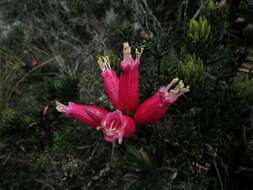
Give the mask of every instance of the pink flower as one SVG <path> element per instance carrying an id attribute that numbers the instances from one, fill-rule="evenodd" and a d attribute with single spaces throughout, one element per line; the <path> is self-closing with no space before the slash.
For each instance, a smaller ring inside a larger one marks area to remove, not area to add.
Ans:
<path id="1" fill-rule="evenodd" d="M 140 53 L 136 48 L 136 59 L 133 59 L 131 53 L 131 48 L 127 42 L 123 44 L 123 60 L 121 63 L 122 74 L 120 75 L 119 86 L 119 99 L 120 109 L 126 113 L 132 113 L 136 110 L 138 101 L 139 99 L 139 71 L 140 57 L 142 53 L 143 49 L 141 49 Z"/>
<path id="2" fill-rule="evenodd" d="M 108 56 L 104 56 L 106 57 L 101 57 L 98 59 L 98 63 L 102 71 L 101 75 L 103 79 L 104 83 L 105 90 L 108 97 L 110 101 L 115 108 L 119 108 L 119 80 L 115 71 L 111 69 L 109 58 Z"/>
<path id="3" fill-rule="evenodd" d="M 112 104 L 115 108 L 119 108 L 119 80 L 117 75 L 115 71 L 113 70 L 112 69 L 110 65 L 110 61 L 108 56 L 104 56 L 106 57 L 101 57 L 98 59 L 98 63 L 102 71 L 101 75 L 103 79 L 104 83 L 105 91 L 108 97 Z"/>
<path id="4" fill-rule="evenodd" d="M 82 122 L 93 127 L 100 129 L 103 133 L 105 140 L 111 142 L 117 141 L 121 143 L 123 139 L 132 136 L 135 132 L 136 124 L 141 125 L 153 123 L 158 121 L 164 117 L 168 109 L 180 96 L 189 91 L 189 86 L 184 86 L 183 82 L 178 80 L 178 78 L 173 79 L 168 85 L 160 88 L 160 90 L 151 97 L 138 106 L 139 94 L 139 73 L 140 57 L 144 49 L 139 50 L 141 51 L 136 50 L 136 58 L 133 60 L 131 53 L 131 48 L 128 43 L 123 43 L 123 59 L 121 63 L 121 67 L 122 73 L 118 79 L 116 72 L 111 68 L 108 56 L 98 58 L 98 63 L 102 71 L 101 75 L 103 80 L 106 93 L 113 106 L 116 108 L 116 111 L 110 112 L 101 107 L 86 105 L 80 105 L 69 101 L 68 106 L 56 102 L 56 108 L 59 112 L 63 112 L 67 117 L 79 119 Z M 174 89 L 170 89 L 175 85 Z"/>
<path id="5" fill-rule="evenodd" d="M 104 135 L 104 139 L 107 141 L 112 142 L 116 140 L 120 143 L 122 142 L 123 138 L 127 138 L 133 135 L 135 131 L 136 126 L 134 120 L 130 117 L 122 114 L 122 112 L 118 110 L 116 110 L 116 111 L 108 113 L 106 115 L 101 122 L 101 124 L 100 129 L 101 127 Z"/>
<path id="6" fill-rule="evenodd" d="M 160 90 L 150 98 L 145 101 L 140 105 L 135 113 L 134 118 L 136 122 L 136 123 L 141 125 L 153 123 L 158 121 L 164 117 L 167 111 L 171 104 L 173 104 L 178 98 L 180 96 L 189 91 L 189 86 L 185 87 L 182 81 L 178 81 L 178 78 L 175 78 L 166 86 L 160 88 Z M 178 82 L 178 85 L 173 89 L 169 90 L 173 85 L 177 83 Z"/>
<path id="7" fill-rule="evenodd" d="M 56 109 L 60 112 L 66 113 L 65 114 L 65 116 L 71 118 L 75 118 L 79 120 L 84 123 L 93 127 L 99 127 L 101 121 L 105 116 L 108 112 L 108 111 L 101 107 L 94 106 L 88 105 L 80 105 L 73 102 L 69 102 L 68 105 L 68 106 L 62 104 L 58 102 L 56 102 Z"/>

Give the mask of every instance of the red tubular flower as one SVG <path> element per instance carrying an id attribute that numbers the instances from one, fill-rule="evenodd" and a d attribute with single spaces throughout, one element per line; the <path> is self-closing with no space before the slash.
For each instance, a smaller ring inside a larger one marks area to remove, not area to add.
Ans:
<path id="1" fill-rule="evenodd" d="M 101 124 L 100 128 L 102 129 L 104 136 L 105 141 L 114 142 L 116 139 L 121 145 L 123 138 L 127 138 L 133 135 L 135 131 L 136 126 L 134 120 L 130 117 L 122 114 L 122 112 L 118 110 L 116 110 L 116 111 L 108 113 L 103 119 L 101 122 Z"/>
<path id="2" fill-rule="evenodd" d="M 136 110 L 138 101 L 139 99 L 139 71 L 140 57 L 142 53 L 143 49 L 141 49 L 140 53 L 136 48 L 136 57 L 135 61 L 132 57 L 131 52 L 131 48 L 127 42 L 123 44 L 123 60 L 121 63 L 122 74 L 121 74 L 119 82 L 119 99 L 120 109 L 127 113 L 132 113 Z"/>
<path id="3" fill-rule="evenodd" d="M 189 91 L 189 86 L 185 87 L 182 81 L 178 81 L 178 78 L 175 78 L 166 86 L 160 88 L 160 90 L 150 98 L 145 101 L 140 105 L 135 113 L 134 118 L 137 124 L 143 125 L 146 124 L 150 124 L 158 121 L 164 117 L 167 111 L 171 104 L 173 104 L 178 98 L 180 96 Z M 169 90 L 173 85 L 177 83 L 178 82 L 178 85 L 173 89 Z"/>
<path id="4" fill-rule="evenodd" d="M 102 71 L 101 75 L 103 79 L 104 83 L 105 90 L 108 97 L 110 101 L 115 108 L 119 108 L 119 80 L 115 71 L 111 69 L 109 58 L 108 56 L 104 56 L 106 57 L 101 57 L 98 59 L 98 63 Z"/>
<path id="5" fill-rule="evenodd" d="M 60 112 L 66 113 L 65 114 L 65 116 L 71 118 L 75 118 L 79 120 L 84 123 L 93 127 L 99 127 L 100 125 L 101 120 L 103 119 L 108 112 L 108 111 L 101 107 L 94 106 L 88 105 L 80 105 L 73 102 L 69 102 L 68 105 L 68 106 L 62 104 L 58 102 L 56 102 L 56 109 Z"/>

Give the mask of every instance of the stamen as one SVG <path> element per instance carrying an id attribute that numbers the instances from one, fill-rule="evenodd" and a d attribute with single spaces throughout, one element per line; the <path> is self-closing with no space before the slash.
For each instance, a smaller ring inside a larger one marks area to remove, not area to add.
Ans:
<path id="1" fill-rule="evenodd" d="M 111 130 L 112 132 L 116 132 L 117 130 L 114 126 Z"/>
<path id="2" fill-rule="evenodd" d="M 99 57 L 97 61 L 97 62 L 99 66 L 102 71 L 103 72 L 107 70 L 111 70 L 110 61 L 108 56 L 101 56 L 103 57 Z"/>
<path id="3" fill-rule="evenodd" d="M 141 48 L 140 51 L 136 48 L 136 57 L 139 58 L 140 58 L 144 50 L 144 48 Z"/>
<path id="4" fill-rule="evenodd" d="M 179 82 L 179 88 L 184 88 L 184 84 L 182 80 L 180 81 Z"/>
<path id="5" fill-rule="evenodd" d="M 190 91 L 190 88 L 188 84 L 185 88 L 185 86 L 182 80 L 180 80 L 175 88 L 170 90 L 169 93 L 171 95 L 178 96 L 176 97 L 183 95 L 185 93 Z M 176 78 L 174 79 L 173 79 L 171 83 L 165 88 L 168 90 L 173 85 L 180 79 Z"/>
<path id="6" fill-rule="evenodd" d="M 184 86 L 183 82 L 182 81 L 181 79 L 178 84 L 174 89 L 178 89 Z"/>
<path id="7" fill-rule="evenodd" d="M 110 130 L 105 133 L 109 136 L 112 136 L 113 135 L 111 131 L 112 130 Z"/>
<path id="8" fill-rule="evenodd" d="M 121 144 L 122 144 L 123 138 L 121 136 L 118 140 L 118 143 Z"/>
<path id="9" fill-rule="evenodd" d="M 115 123 L 115 121 L 114 119 L 110 125 L 109 129 L 110 131 L 113 127 Z"/>
<path id="10" fill-rule="evenodd" d="M 168 92 L 173 95 L 177 95 L 178 94 L 178 90 L 172 89 Z"/>
<path id="11" fill-rule="evenodd" d="M 181 95 L 190 91 L 190 88 L 188 84 L 186 87 L 187 88 L 184 88 L 180 89 L 180 93 Z"/>
<path id="12" fill-rule="evenodd" d="M 112 133 L 116 131 L 114 129 L 115 121 L 114 119 L 111 123 L 107 132 L 108 135 L 111 136 L 114 134 Z"/>
<path id="13" fill-rule="evenodd" d="M 56 102 L 56 108 L 58 112 L 63 112 L 64 114 L 65 110 L 69 107 L 57 101 Z"/>
<path id="14" fill-rule="evenodd" d="M 169 90 L 172 86 L 178 82 L 179 78 L 175 78 L 167 85 L 166 90 Z"/>
<path id="15" fill-rule="evenodd" d="M 124 42 L 123 45 L 123 58 L 125 58 L 129 56 L 131 57 L 131 48 L 128 43 L 129 42 Z"/>

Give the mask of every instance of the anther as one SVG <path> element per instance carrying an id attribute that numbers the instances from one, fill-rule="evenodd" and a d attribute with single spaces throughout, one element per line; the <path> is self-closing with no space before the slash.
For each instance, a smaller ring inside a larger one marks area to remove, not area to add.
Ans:
<path id="1" fill-rule="evenodd" d="M 169 90 L 172 86 L 178 82 L 179 78 L 175 78 L 166 86 L 166 90 Z"/>
<path id="2" fill-rule="evenodd" d="M 99 66 L 102 71 L 102 72 L 106 70 L 111 70 L 110 61 L 108 56 L 103 56 L 99 58 L 98 58 L 97 62 Z"/>
<path id="3" fill-rule="evenodd" d="M 123 45 L 123 58 L 130 56 L 131 56 L 131 47 L 130 47 L 128 42 L 124 42 Z"/>
<path id="4" fill-rule="evenodd" d="M 139 58 L 140 58 L 144 50 L 144 48 L 141 48 L 140 51 L 136 48 L 135 52 L 136 50 L 136 57 Z"/>
<path id="5" fill-rule="evenodd" d="M 56 108 L 58 112 L 65 112 L 65 110 L 68 106 L 65 105 L 57 101 L 56 102 Z"/>

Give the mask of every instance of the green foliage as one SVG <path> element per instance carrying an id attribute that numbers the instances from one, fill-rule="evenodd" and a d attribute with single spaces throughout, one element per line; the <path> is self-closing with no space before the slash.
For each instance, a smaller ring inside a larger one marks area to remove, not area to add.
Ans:
<path id="1" fill-rule="evenodd" d="M 212 0 L 208 0 L 207 3 L 207 8 L 209 11 L 213 11 L 213 10 L 215 6 L 215 2 Z"/>
<path id="2" fill-rule="evenodd" d="M 53 133 L 53 137 L 52 137 L 53 142 L 52 151 L 55 153 L 59 153 L 63 150 L 62 147 L 64 147 L 64 152 L 71 151 L 71 143 L 72 145 L 75 142 L 74 139 L 75 132 L 74 134 L 71 129 L 67 129 L 63 131 L 57 131 Z"/>
<path id="3" fill-rule="evenodd" d="M 208 23 L 206 18 L 204 17 L 200 17 L 198 21 L 192 18 L 188 24 L 188 28 L 187 35 L 189 39 L 190 39 L 192 43 L 203 43 L 207 41 L 210 34 L 211 28 L 210 24 Z"/>
<path id="4" fill-rule="evenodd" d="M 249 24 L 244 28 L 243 32 L 245 39 L 246 43 L 250 45 L 251 43 L 252 45 L 253 40 L 253 36 L 252 38 L 253 34 L 253 24 Z"/>
<path id="5" fill-rule="evenodd" d="M 178 55 L 174 50 L 167 55 L 162 57 L 160 65 L 160 77 L 164 77 L 166 79 L 162 79 L 165 81 L 171 78 L 176 75 L 178 63 L 180 62 L 180 59 Z"/>
<path id="6" fill-rule="evenodd" d="M 215 189 L 219 189 L 218 185 L 215 183 L 215 179 L 213 178 L 206 178 L 205 176 L 201 176 L 197 177 L 197 175 L 192 178 L 191 178 L 182 184 L 181 184 L 175 189 L 180 190 L 207 190 L 211 187 L 209 186 L 214 186 L 211 188 Z"/>
<path id="7" fill-rule="evenodd" d="M 237 95 L 244 103 L 253 104 L 253 79 L 248 77 L 242 77 L 235 79 L 233 82 L 233 89 Z"/>
<path id="8" fill-rule="evenodd" d="M 15 125 L 15 120 L 17 116 L 16 117 L 16 113 L 14 109 L 8 108 L 9 109 L 5 109 L 2 113 L 1 115 L 2 125 L 5 126 L 10 126 Z"/>
<path id="9" fill-rule="evenodd" d="M 111 67 L 115 67 L 119 66 L 120 60 L 116 53 L 112 50 L 108 49 L 109 50 L 105 50 L 103 53 L 103 56 L 108 56 L 111 64 L 113 66 Z"/>
<path id="10" fill-rule="evenodd" d="M 135 168 L 148 170 L 149 169 L 153 169 L 157 167 L 158 167 L 157 162 L 155 159 L 155 157 L 154 153 L 151 154 L 144 150 L 144 149 L 142 146 L 140 149 L 136 149 L 134 146 L 128 145 L 126 147 L 127 153 L 126 162 L 130 167 L 134 167 Z M 151 153 L 151 150 L 150 151 Z"/>
<path id="11" fill-rule="evenodd" d="M 178 67 L 178 76 L 181 78 L 188 84 L 195 86 L 203 84 L 204 70 L 204 68 L 203 61 L 198 57 L 194 54 L 192 55 L 186 55 L 184 60 L 182 61 L 181 62 Z"/>
<path id="12" fill-rule="evenodd" d="M 0 112 L 1 112 L 8 107 L 13 99 L 13 94 L 16 92 L 17 88 L 17 84 L 20 83 L 20 82 L 22 78 L 22 74 L 19 73 L 23 71 L 20 68 L 21 65 L 17 62 L 16 61 L 14 57 L 13 60 L 14 58 L 14 62 L 13 62 L 7 58 L 5 58 L 5 61 L 7 62 L 1 62 L 0 65 L 1 68 L 0 73 Z"/>
<path id="13" fill-rule="evenodd" d="M 252 7 L 250 1 L 217 1 L 211 0 L 185 1 L 150 1 L 109 1 L 55 0 L 49 1 L 13 0 L 1 2 L 0 11 L 0 140 L 0 189 L 120 189 L 133 190 L 137 189 L 202 190 L 222 190 L 252 189 L 252 120 L 252 105 L 253 83 L 251 75 L 237 77 L 239 64 L 244 63 L 252 64 L 250 48 L 252 39 Z M 157 91 L 161 85 L 166 85 L 173 77 L 178 77 L 191 86 L 191 91 L 171 106 L 165 118 L 158 123 L 148 126 L 138 126 L 135 136 L 124 141 L 122 145 L 113 145 L 105 142 L 99 132 L 75 120 L 70 120 L 55 111 L 55 99 L 63 102 L 74 101 L 79 103 L 103 106 L 110 110 L 114 110 L 105 95 L 99 69 L 95 59 L 101 55 L 108 56 L 115 70 L 120 72 L 120 63 L 122 56 L 122 44 L 126 40 L 135 48 L 144 48 L 140 68 L 140 103 Z M 239 15 L 246 18 L 245 26 L 238 27 L 234 21 Z"/>
<path id="14" fill-rule="evenodd" d="M 38 157 L 34 156 L 36 157 L 34 161 L 34 169 L 36 170 L 41 169 L 45 168 L 44 169 L 48 167 L 49 163 L 49 161 L 46 156 L 47 155 L 42 153 L 37 156 Z"/>

